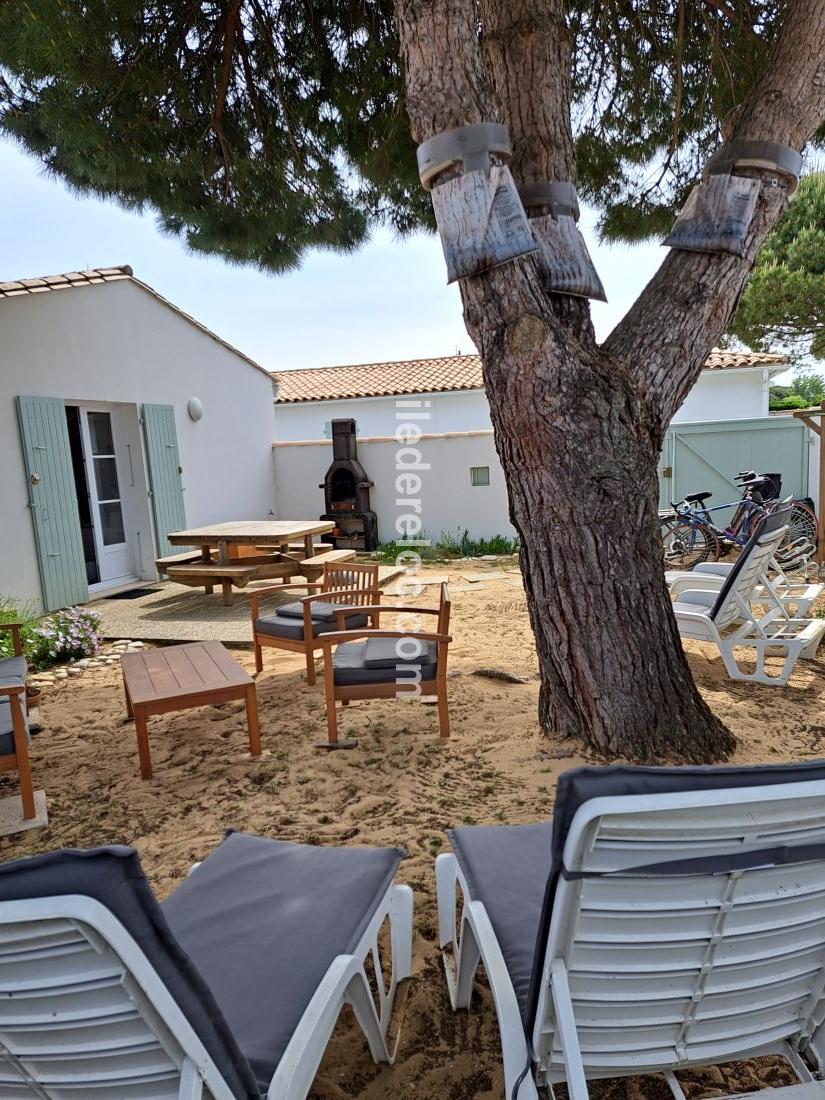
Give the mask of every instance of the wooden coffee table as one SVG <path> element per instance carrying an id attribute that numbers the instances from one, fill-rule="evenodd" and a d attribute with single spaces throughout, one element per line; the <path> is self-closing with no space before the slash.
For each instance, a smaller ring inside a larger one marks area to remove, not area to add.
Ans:
<path id="1" fill-rule="evenodd" d="M 201 642 L 123 654 L 122 665 L 127 714 L 135 720 L 141 775 L 144 780 L 153 777 L 147 730 L 148 716 L 207 705 L 215 705 L 236 698 L 245 698 L 251 756 L 260 756 L 261 750 L 255 684 L 251 677 L 230 655 L 220 642 Z"/>

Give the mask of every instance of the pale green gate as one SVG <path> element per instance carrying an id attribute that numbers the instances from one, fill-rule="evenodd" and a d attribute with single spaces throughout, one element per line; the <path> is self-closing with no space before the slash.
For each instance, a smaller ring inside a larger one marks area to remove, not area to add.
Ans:
<path id="1" fill-rule="evenodd" d="M 174 407 L 166 405 L 143 404 L 142 409 L 142 419 L 157 549 L 160 557 L 176 552 L 166 537 L 169 533 L 186 527 L 181 468 L 175 425 Z"/>
<path id="2" fill-rule="evenodd" d="M 811 432 L 798 420 L 788 415 L 744 420 L 672 425 L 667 432 L 659 466 L 661 507 L 668 507 L 671 501 L 680 501 L 688 493 L 711 492 L 714 496 L 708 503 L 712 506 L 737 499 L 740 491 L 733 477 L 740 471 L 752 469 L 765 473 L 778 472 L 782 474 L 782 495 L 808 496 L 808 474 Z"/>
<path id="3" fill-rule="evenodd" d="M 81 531 L 64 401 L 58 398 L 28 397 L 19 396 L 17 400 L 18 419 L 27 479 L 29 504 L 34 531 L 44 609 L 48 611 L 87 601 L 88 591 Z"/>

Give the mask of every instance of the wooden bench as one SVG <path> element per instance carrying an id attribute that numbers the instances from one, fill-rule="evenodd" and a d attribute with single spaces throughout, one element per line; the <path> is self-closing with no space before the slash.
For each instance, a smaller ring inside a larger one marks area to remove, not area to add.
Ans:
<path id="1" fill-rule="evenodd" d="M 314 552 L 318 554 L 326 552 L 331 552 L 334 548 L 332 544 L 320 542 L 314 545 Z M 288 545 L 288 551 L 305 553 L 305 548 L 303 540 L 296 542 L 290 542 Z"/>
<path id="2" fill-rule="evenodd" d="M 300 562 L 300 573 L 311 583 L 321 577 L 324 571 L 324 565 L 349 561 L 354 561 L 356 556 L 355 550 L 349 549 L 332 550 L 321 554 L 315 555 Z"/>
<path id="3" fill-rule="evenodd" d="M 188 551 L 156 559 L 155 562 L 156 569 L 159 573 L 164 574 L 168 572 L 167 567 L 203 561 L 201 551 L 194 551 Z"/>
<path id="4" fill-rule="evenodd" d="M 245 587 L 250 580 L 261 575 L 261 566 L 242 564 L 243 559 L 222 564 L 197 561 L 166 567 L 166 573 L 169 579 L 181 584 L 193 587 L 204 587 L 207 594 L 212 594 L 215 582 L 221 583 L 224 603 L 229 606 L 233 600 L 232 586 Z"/>

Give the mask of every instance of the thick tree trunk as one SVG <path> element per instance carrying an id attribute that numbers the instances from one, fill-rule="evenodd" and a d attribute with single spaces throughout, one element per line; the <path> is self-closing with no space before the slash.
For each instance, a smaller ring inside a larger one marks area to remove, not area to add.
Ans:
<path id="1" fill-rule="evenodd" d="M 536 259 L 530 256 L 461 282 L 466 324 L 481 354 L 497 447 L 508 485 L 511 518 L 522 539 L 522 565 L 541 674 L 540 720 L 545 731 L 580 737 L 600 752 L 654 760 L 673 756 L 696 763 L 725 758 L 734 746 L 733 736 L 710 711 L 691 680 L 665 586 L 658 535 L 656 462 L 668 421 L 699 372 L 708 352 L 727 324 L 758 246 L 783 209 L 785 189 L 765 185 L 745 258 L 703 257 L 674 252 L 610 343 L 597 347 L 586 302 L 545 292 Z M 465 0 L 394 0 L 407 82 L 407 108 L 416 141 L 452 127 L 487 120 L 507 121 L 514 140 L 513 170 L 519 182 L 572 179 L 574 162 L 570 120 L 570 49 L 560 0 L 480 0 L 478 8 Z M 808 115 L 796 128 L 759 133 L 750 102 L 743 108 L 735 135 L 802 142 L 823 115 L 822 49 L 801 43 L 796 51 L 780 44 L 775 65 L 805 69 L 813 92 L 794 106 Z M 789 27 L 799 40 L 800 8 L 816 23 L 822 23 L 823 0 L 790 0 Z M 780 101 L 773 72 L 765 80 L 773 112 Z"/>
<path id="2" fill-rule="evenodd" d="M 649 429 L 647 413 L 622 365 L 601 356 L 559 364 L 543 348 L 542 326 L 524 314 L 508 331 L 504 346 L 485 355 L 485 374 L 500 455 L 509 487 L 511 516 L 522 540 L 521 561 L 541 674 L 540 719 L 543 729 L 567 737 L 580 737 L 598 751 L 652 761 L 672 757 L 695 763 L 723 759 L 734 747 L 733 737 L 711 712 L 693 684 L 682 649 L 664 581 L 657 515 L 659 435 Z"/>

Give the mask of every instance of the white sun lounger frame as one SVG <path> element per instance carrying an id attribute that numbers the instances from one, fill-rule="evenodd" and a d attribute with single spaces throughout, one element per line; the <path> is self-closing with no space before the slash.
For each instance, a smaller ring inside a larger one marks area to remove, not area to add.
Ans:
<path id="1" fill-rule="evenodd" d="M 753 612 L 750 601 L 777 547 L 788 530 L 785 526 L 765 534 L 745 551 L 747 555 L 722 606 L 712 620 L 710 613 L 716 603 L 719 592 L 695 589 L 682 592 L 673 608 L 681 637 L 716 643 L 729 676 L 734 680 L 751 681 L 773 686 L 786 685 L 798 657 L 813 657 L 825 631 L 825 620 L 788 619 L 781 607 L 774 607 L 761 617 Z M 754 671 L 744 671 L 736 661 L 735 647 L 745 647 L 753 652 L 755 663 Z M 776 649 L 785 650 L 785 659 L 778 675 L 768 674 L 765 665 L 766 657 L 776 655 Z"/>
<path id="2" fill-rule="evenodd" d="M 820 1070 L 825 1052 L 825 861 L 679 876 L 614 873 L 665 861 L 825 841 L 825 781 L 675 794 L 614 797 L 589 800 L 574 815 L 563 853 L 568 872 L 598 873 L 593 877 L 559 878 L 544 959 L 537 1013 L 529 1047 L 504 959 L 483 903 L 472 900 L 455 856 L 445 852 L 436 861 L 440 937 L 453 1009 L 468 1007 L 479 961 L 484 963 L 501 1030 L 506 1100 L 538 1100 L 538 1086 L 566 1081 L 571 1100 L 588 1100 L 587 1080 L 662 1072 L 677 1100 L 685 1100 L 673 1070 L 777 1053 L 788 1059 L 802 1084 L 780 1090 L 794 1093 L 794 1100 L 825 1097 L 825 1084 L 815 1081 L 803 1054 Z M 464 897 L 459 931 L 456 927 L 456 887 Z"/>
<path id="3" fill-rule="evenodd" d="M 125 926 L 99 901 L 79 894 L 0 902 L 0 1094 L 4 1100 L 122 1100 L 237 1100 L 221 1072 L 143 951 Z M 392 1062 L 386 1039 L 397 983 L 411 974 L 412 892 L 408 886 L 391 884 L 353 954 L 335 957 L 306 1009 L 278 1065 L 268 1089 L 267 1100 L 303 1100 L 308 1093 L 343 1005 L 351 1005 L 375 1061 Z M 387 917 L 391 928 L 391 974 L 383 974 L 377 936 Z M 368 956 L 372 959 L 380 1007 L 377 1012 L 364 966 Z M 31 969 L 29 975 L 14 977 L 15 964 Z M 28 1052 L 24 1057 L 11 1052 L 23 1045 Z"/>
<path id="4" fill-rule="evenodd" d="M 811 607 L 825 590 L 825 583 L 792 582 L 774 559 L 769 562 L 768 568 L 760 578 L 751 598 L 753 602 L 778 608 L 786 619 L 799 619 L 806 618 Z M 698 563 L 692 570 L 666 570 L 665 578 L 672 595 L 678 599 L 680 593 L 690 590 L 720 591 L 733 567 L 733 563 Z"/>

